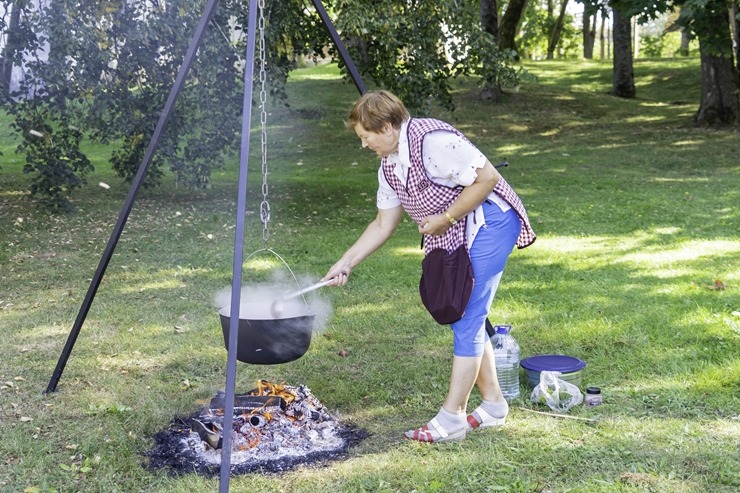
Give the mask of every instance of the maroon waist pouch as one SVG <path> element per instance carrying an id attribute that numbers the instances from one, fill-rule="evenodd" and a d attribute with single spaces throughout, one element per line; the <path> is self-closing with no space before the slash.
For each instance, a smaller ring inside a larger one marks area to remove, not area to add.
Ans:
<path id="1" fill-rule="evenodd" d="M 450 324 L 459 320 L 463 315 L 471 295 L 474 283 L 473 268 L 466 247 L 462 245 L 450 253 L 441 248 L 432 250 L 422 261 L 422 274 L 419 287 L 422 302 L 434 319 L 440 324 Z"/>

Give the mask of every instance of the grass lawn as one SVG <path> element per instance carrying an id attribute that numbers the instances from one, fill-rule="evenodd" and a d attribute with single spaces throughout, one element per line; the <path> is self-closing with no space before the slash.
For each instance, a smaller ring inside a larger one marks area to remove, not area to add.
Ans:
<path id="1" fill-rule="evenodd" d="M 572 355 L 587 361 L 582 384 L 602 387 L 604 405 L 571 409 L 569 416 L 598 419 L 596 424 L 529 413 L 550 409 L 529 402 L 530 389 L 523 385 L 504 428 L 470 434 L 463 442 L 430 446 L 402 441 L 402 431 L 422 425 L 435 414 L 444 399 L 451 360 L 451 332 L 433 322 L 421 305 L 417 291 L 421 254 L 415 226 L 407 218 L 387 245 L 354 271 L 348 287 L 315 293 L 332 306 L 332 315 L 303 358 L 279 366 L 238 365 L 237 391 L 248 391 L 260 378 L 293 385 L 304 384 L 339 418 L 370 433 L 344 460 L 276 475 L 251 474 L 230 479 L 233 492 L 645 492 L 728 493 L 740 490 L 740 146 L 737 131 L 694 128 L 690 120 L 698 107 L 700 76 L 698 59 L 636 61 L 637 99 L 623 101 L 609 96 L 611 64 L 598 62 L 536 62 L 526 66 L 536 77 L 498 103 L 480 102 L 472 82 L 455 87 L 456 112 L 435 114 L 462 129 L 494 162 L 511 162 L 502 172 L 522 197 L 539 238 L 534 246 L 513 253 L 490 315 L 493 324 L 511 324 L 524 356 L 551 353 Z M 128 190 L 107 164 L 108 148 L 87 145 L 97 170 L 74 196 L 75 214 L 50 216 L 34 207 L 5 115 L 0 117 L 0 359 L 0 492 L 172 492 L 217 491 L 218 479 L 193 475 L 174 476 L 142 467 L 154 433 L 166 428 L 174 416 L 190 415 L 225 385 L 226 354 L 213 295 L 231 284 L 237 161 L 214 173 L 210 190 L 190 192 L 171 185 L 141 191 L 55 394 L 44 393 Z M 256 212 L 262 199 L 259 164 L 250 164 L 245 254 L 267 246 L 279 253 L 301 280 L 318 280 L 374 217 L 377 160 L 342 123 L 357 93 L 331 66 L 297 70 L 289 83 L 290 107 L 271 107 L 269 121 L 271 236 L 265 245 Z M 245 262 L 245 280 L 260 279 L 281 265 L 270 255 Z M 480 401 L 474 391 L 470 409 Z"/>

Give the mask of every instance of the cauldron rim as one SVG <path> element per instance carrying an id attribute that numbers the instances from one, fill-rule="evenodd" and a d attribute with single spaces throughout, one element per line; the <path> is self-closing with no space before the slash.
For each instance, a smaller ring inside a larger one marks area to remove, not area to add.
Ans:
<path id="1" fill-rule="evenodd" d="M 240 302 L 239 316 L 240 320 L 249 320 L 270 321 L 287 320 L 304 317 L 313 317 L 314 315 L 307 304 L 297 301 L 285 301 L 281 309 L 282 315 L 278 317 L 273 316 L 270 310 L 272 302 L 268 301 L 261 302 L 255 301 Z M 231 310 L 231 306 L 227 305 L 219 309 L 219 315 L 230 318 Z"/>
<path id="2" fill-rule="evenodd" d="M 288 309 L 287 313 L 294 316 L 275 318 L 239 318 L 238 327 L 239 334 L 237 346 L 237 359 L 242 362 L 256 364 L 278 364 L 293 361 L 303 356 L 310 346 L 313 329 L 314 315 L 310 313 L 306 305 L 300 305 L 301 309 L 297 313 Z M 228 349 L 229 332 L 231 319 L 229 306 L 219 311 L 225 347 Z M 244 314 L 244 302 L 240 307 L 240 314 Z M 269 312 L 269 303 L 266 310 Z"/>

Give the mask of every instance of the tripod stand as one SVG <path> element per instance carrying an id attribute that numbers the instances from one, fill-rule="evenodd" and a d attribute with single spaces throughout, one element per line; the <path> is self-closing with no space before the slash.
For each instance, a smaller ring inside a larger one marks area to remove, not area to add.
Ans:
<path id="1" fill-rule="evenodd" d="M 45 393 L 54 393 L 69 358 L 132 209 L 137 196 L 178 97 L 217 5 L 218 0 L 208 0 L 174 83 L 123 205 L 115 225 L 51 378 Z M 239 313 L 242 278 L 243 249 L 247 188 L 247 178 L 250 135 L 257 22 L 257 11 L 264 6 L 264 0 L 249 0 L 246 53 L 240 157 L 231 300 L 231 313 Z M 231 317 L 230 324 L 224 411 L 226 417 L 233 416 L 235 379 L 236 375 L 236 353 L 239 317 Z M 338 51 L 356 87 L 361 94 L 366 91 L 365 85 L 320 0 L 311 0 Z M 220 493 L 228 492 L 231 464 L 231 433 L 224 433 L 220 474 Z"/>

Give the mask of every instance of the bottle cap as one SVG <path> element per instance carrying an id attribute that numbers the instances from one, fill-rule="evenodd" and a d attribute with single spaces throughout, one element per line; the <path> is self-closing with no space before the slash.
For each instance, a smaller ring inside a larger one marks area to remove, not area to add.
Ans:
<path id="1" fill-rule="evenodd" d="M 587 387 L 586 389 L 586 393 L 589 394 L 596 395 L 601 393 L 601 391 L 599 387 Z"/>
<path id="2" fill-rule="evenodd" d="M 498 334 L 508 334 L 511 330 L 511 325 L 497 325 L 495 328 L 495 333 Z"/>

